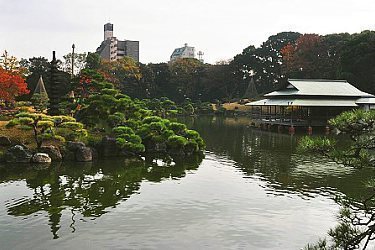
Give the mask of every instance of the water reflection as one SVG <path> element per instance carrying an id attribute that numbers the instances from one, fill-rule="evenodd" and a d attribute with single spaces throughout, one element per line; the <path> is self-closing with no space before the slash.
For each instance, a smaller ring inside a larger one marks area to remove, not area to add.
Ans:
<path id="1" fill-rule="evenodd" d="M 296 147 L 300 138 L 303 134 L 292 135 L 259 130 L 249 127 L 250 119 L 246 117 L 229 118 L 211 117 L 201 117 L 199 118 L 186 118 L 183 120 L 190 127 L 199 131 L 205 140 L 207 145 L 207 149 L 215 154 L 224 156 L 234 161 L 233 165 L 242 172 L 243 172 L 246 178 L 260 179 L 265 182 L 261 184 L 268 189 L 269 194 L 278 195 L 283 195 L 289 193 L 297 193 L 303 198 L 315 197 L 315 194 L 334 196 L 339 193 L 343 194 L 349 199 L 360 201 L 369 194 L 363 183 L 375 175 L 375 169 L 371 168 L 359 169 L 354 169 L 342 166 L 330 161 L 326 158 L 316 155 L 305 155 L 297 152 Z M 339 138 L 342 144 L 348 143 L 344 138 Z"/>
<path id="2" fill-rule="evenodd" d="M 54 239 L 60 238 L 58 232 L 61 226 L 61 218 L 63 213 L 69 211 L 71 219 L 70 228 L 75 231 L 76 216 L 93 218 L 98 217 L 110 211 L 123 201 L 127 200 L 130 196 L 138 192 L 143 181 L 158 182 L 169 179 L 183 178 L 188 170 L 196 170 L 202 160 L 201 155 L 184 159 L 178 159 L 174 162 L 169 158 L 163 158 L 159 159 L 151 158 L 144 161 L 130 161 L 122 159 L 116 159 L 101 161 L 93 163 L 66 163 L 42 169 L 33 167 L 17 166 L 4 166 L 0 168 L 0 183 L 10 183 L 24 180 L 28 188 L 33 192 L 32 197 L 26 196 L 9 200 L 5 204 L 8 214 L 14 216 L 29 216 L 44 211 L 48 214 L 49 225 Z"/>
<path id="3" fill-rule="evenodd" d="M 61 248 L 86 248 L 121 249 L 125 247 L 137 249 L 201 248 L 205 245 L 215 249 L 298 249 L 324 235 L 336 222 L 335 216 L 340 206 L 332 199 L 338 194 L 358 200 L 365 196 L 363 181 L 375 175 L 375 169 L 353 169 L 345 168 L 318 156 L 300 155 L 295 148 L 300 135 L 292 136 L 251 129 L 247 126 L 250 122 L 248 118 L 229 118 L 202 117 L 186 120 L 189 126 L 198 130 L 207 143 L 206 159 L 185 159 L 173 162 L 169 159 L 149 159 L 132 162 L 121 159 L 106 160 L 90 164 L 62 164 L 46 169 L 0 168 L 0 205 L 0 236 L 0 245 L 6 249 L 24 249 L 30 246 L 38 249 Z M 52 235 L 46 234 L 46 219 Z M 52 237 L 59 240 L 48 240 Z"/>

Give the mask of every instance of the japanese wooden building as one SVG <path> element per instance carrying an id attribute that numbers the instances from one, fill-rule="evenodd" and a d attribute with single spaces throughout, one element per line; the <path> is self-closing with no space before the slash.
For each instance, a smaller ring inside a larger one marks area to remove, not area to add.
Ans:
<path id="1" fill-rule="evenodd" d="M 245 104 L 252 107 L 252 117 L 255 123 L 259 125 L 274 125 L 296 127 L 307 127 L 320 126 L 325 127 L 329 119 L 346 110 L 358 108 L 362 108 L 367 110 L 371 109 L 375 109 L 375 96 L 361 91 L 350 84 L 346 81 L 340 80 L 326 80 L 304 79 L 288 79 L 287 84 L 279 90 L 264 95 L 263 99 Z"/>

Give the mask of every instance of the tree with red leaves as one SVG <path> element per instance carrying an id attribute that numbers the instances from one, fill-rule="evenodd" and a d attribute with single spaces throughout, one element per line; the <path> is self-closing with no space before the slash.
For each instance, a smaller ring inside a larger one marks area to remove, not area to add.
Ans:
<path id="1" fill-rule="evenodd" d="M 17 96 L 24 95 L 22 94 L 27 94 L 30 92 L 27 88 L 27 85 L 23 77 L 18 73 L 14 71 L 7 70 L 1 67 L 0 68 L 0 100 L 7 102 L 13 102 Z"/>
<path id="2" fill-rule="evenodd" d="M 299 37 L 294 44 L 288 44 L 281 49 L 281 53 L 283 58 L 284 63 L 283 68 L 284 73 L 289 77 L 304 78 L 319 78 L 320 73 L 321 74 L 319 66 L 322 64 L 322 60 L 324 60 L 326 52 L 324 50 L 325 48 L 321 46 L 321 37 L 316 34 L 304 34 Z"/>

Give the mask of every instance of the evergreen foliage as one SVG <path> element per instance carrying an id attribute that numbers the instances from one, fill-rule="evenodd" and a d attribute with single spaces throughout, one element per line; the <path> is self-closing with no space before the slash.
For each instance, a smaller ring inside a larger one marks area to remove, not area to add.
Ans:
<path id="1" fill-rule="evenodd" d="M 48 96 L 46 94 L 34 93 L 30 100 L 35 110 L 39 112 L 43 112 L 48 109 L 49 100 Z"/>
<path id="2" fill-rule="evenodd" d="M 125 154 L 138 155 L 145 153 L 162 153 L 170 154 L 189 155 L 203 151 L 205 145 L 202 139 L 197 132 L 194 133 L 183 124 L 175 122 L 171 122 L 164 118 L 177 112 L 177 107 L 174 102 L 165 97 L 158 99 L 145 100 L 133 99 L 127 95 L 121 92 L 116 83 L 114 84 L 107 82 L 112 76 L 107 74 L 115 74 L 107 71 L 105 77 L 99 71 L 88 69 L 81 71 L 80 82 L 76 89 L 78 93 L 77 98 L 80 107 L 76 114 L 77 120 L 83 123 L 91 129 L 96 130 L 98 129 L 108 134 L 112 133 L 116 137 L 116 142 L 119 147 Z M 177 145 L 172 136 L 177 136 L 185 142 Z M 194 108 L 189 102 L 189 113 L 193 112 Z"/>
<path id="3" fill-rule="evenodd" d="M 61 141 L 70 140 L 74 141 L 79 140 L 87 136 L 87 131 L 84 127 L 82 123 L 76 122 L 74 118 L 65 116 L 51 116 L 40 113 L 28 113 L 24 112 L 18 114 L 11 120 L 7 123 L 6 128 L 15 127 L 24 130 L 33 130 L 34 134 L 34 139 L 38 149 L 40 149 L 44 141 L 50 139 L 55 139 Z"/>

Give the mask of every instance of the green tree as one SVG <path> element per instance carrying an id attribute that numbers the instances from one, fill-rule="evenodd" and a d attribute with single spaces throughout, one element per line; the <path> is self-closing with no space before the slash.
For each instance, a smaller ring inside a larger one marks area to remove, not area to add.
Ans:
<path id="1" fill-rule="evenodd" d="M 101 64 L 101 60 L 100 55 L 96 53 L 92 53 L 88 52 L 86 58 L 86 68 L 89 69 L 96 70 L 100 68 Z"/>
<path id="2" fill-rule="evenodd" d="M 6 127 L 8 128 L 15 127 L 22 130 L 27 130 L 31 129 L 34 135 L 34 139 L 38 149 L 42 148 L 43 141 L 53 139 L 61 141 L 65 141 L 65 139 L 74 140 L 82 138 L 87 136 L 87 131 L 83 128 L 83 124 L 77 122 L 74 118 L 67 116 L 51 116 L 43 114 L 37 113 L 19 113 L 11 120 L 7 123 Z"/>
<path id="3" fill-rule="evenodd" d="M 42 57 L 33 57 L 27 60 L 25 59 L 22 60 L 22 67 L 25 67 L 28 72 L 26 79 L 26 84 L 27 82 L 28 87 L 32 92 L 23 99 L 29 100 L 31 97 L 37 85 L 38 81 L 41 75 L 43 78 L 44 84 L 48 94 L 52 93 L 51 92 L 51 86 L 54 84 L 51 84 L 51 63 L 46 58 Z M 56 75 L 55 79 L 60 83 L 60 85 L 57 91 L 58 95 L 62 97 L 66 96 L 70 91 L 72 89 L 70 80 L 71 80 L 70 74 L 62 71 L 59 65 L 59 59 L 56 62 L 56 71 L 55 75 Z"/>
<path id="4" fill-rule="evenodd" d="M 49 100 L 48 96 L 44 93 L 34 93 L 30 100 L 32 104 L 33 105 L 35 110 L 42 113 L 43 112 L 48 109 Z"/>
<path id="5" fill-rule="evenodd" d="M 153 113 L 153 115 L 156 115 L 165 118 L 169 116 L 173 115 L 177 113 L 177 104 L 166 97 L 162 97 L 159 99 L 155 98 L 151 99 L 147 99 L 143 100 L 148 109 L 150 109 Z"/>
<path id="6" fill-rule="evenodd" d="M 214 65 L 207 65 L 205 69 L 205 74 L 202 80 L 202 93 L 201 97 L 203 101 L 204 100 L 212 101 L 216 99 L 226 99 L 230 100 L 234 97 L 239 95 L 239 83 L 243 81 L 237 79 L 237 72 L 234 66 L 231 62 L 221 62 Z"/>
<path id="7" fill-rule="evenodd" d="M 341 33 L 337 34 L 329 34 L 322 37 L 321 45 L 324 50 L 321 56 L 325 59 L 321 61 L 319 65 L 321 73 L 319 77 L 325 79 L 341 79 L 342 77 L 340 74 L 340 67 L 341 54 L 344 47 L 350 39 L 351 35 L 347 33 Z"/>
<path id="8" fill-rule="evenodd" d="M 20 63 L 16 57 L 9 55 L 7 51 L 5 50 L 1 56 L 0 59 L 0 67 L 7 71 L 16 73 L 20 75 L 25 76 L 27 73 L 28 72 L 24 70 L 26 69 L 20 65 Z"/>
<path id="9" fill-rule="evenodd" d="M 137 95 L 138 98 L 146 98 L 155 97 L 157 93 L 157 87 L 155 83 L 155 75 L 150 65 L 140 64 L 139 63 L 140 70 L 140 74 L 141 72 L 142 77 L 139 82 L 139 88 L 140 88 Z"/>
<path id="10" fill-rule="evenodd" d="M 145 151 L 145 147 L 144 146 L 141 142 L 142 142 L 142 139 L 137 135 L 135 133 L 132 128 L 125 126 L 114 127 L 113 131 L 116 137 L 116 144 L 128 154 L 133 155 L 137 155 L 144 152 Z"/>
<path id="11" fill-rule="evenodd" d="M 187 98 L 196 99 L 199 93 L 201 88 L 202 76 L 204 67 L 203 63 L 196 59 L 190 58 L 183 58 L 175 61 L 170 65 L 171 77 L 170 81 L 170 85 L 173 86 L 173 91 L 180 102 Z"/>
<path id="12" fill-rule="evenodd" d="M 104 129 L 110 130 L 115 125 L 119 125 L 127 120 L 132 119 L 139 120 L 150 114 L 150 111 L 145 109 L 142 101 L 133 100 L 128 96 L 120 93 L 111 83 L 102 82 L 97 84 L 98 92 L 89 96 L 82 102 L 82 106 L 77 114 L 77 119 L 82 122 L 91 127 L 106 128 Z"/>
<path id="13" fill-rule="evenodd" d="M 29 73 L 26 78 L 26 82 L 31 92 L 28 98 L 31 98 L 32 94 L 36 87 L 40 76 L 42 76 L 44 80 L 44 83 L 48 92 L 50 84 L 50 75 L 49 71 L 51 66 L 49 61 L 46 58 L 42 57 L 34 57 L 27 60 L 28 59 L 23 59 L 22 61 L 22 65 L 27 69 Z"/>
<path id="14" fill-rule="evenodd" d="M 106 81 L 112 83 L 119 89 L 124 93 L 133 97 L 137 96 L 140 91 L 140 81 L 142 76 L 139 65 L 132 58 L 128 57 L 124 57 L 120 59 L 115 61 L 103 61 L 100 68 L 99 72 L 101 72 L 104 76 Z"/>
<path id="15" fill-rule="evenodd" d="M 283 82 L 285 76 L 282 71 L 283 63 L 281 50 L 288 44 L 294 44 L 297 39 L 302 35 L 296 32 L 282 32 L 270 37 L 258 48 L 250 46 L 240 54 L 234 57 L 232 64 L 234 64 L 236 81 L 238 82 L 239 88 L 238 93 L 244 93 L 252 77 L 254 77 L 258 93 L 263 93 L 268 92 L 277 87 L 279 83 Z"/>
<path id="16" fill-rule="evenodd" d="M 350 40 L 342 48 L 339 72 L 339 77 L 347 80 L 363 91 L 369 92 L 375 94 L 375 84 L 374 86 L 375 78 L 375 31 L 364 31 L 360 33 L 352 35 Z"/>
<path id="17" fill-rule="evenodd" d="M 83 69 L 86 67 L 86 60 L 87 54 L 85 53 L 74 53 L 73 64 L 74 62 L 74 75 L 78 73 Z M 64 71 L 69 74 L 71 74 L 72 70 L 72 53 L 68 53 L 68 54 L 63 56 L 64 61 L 63 61 L 61 66 Z"/>

